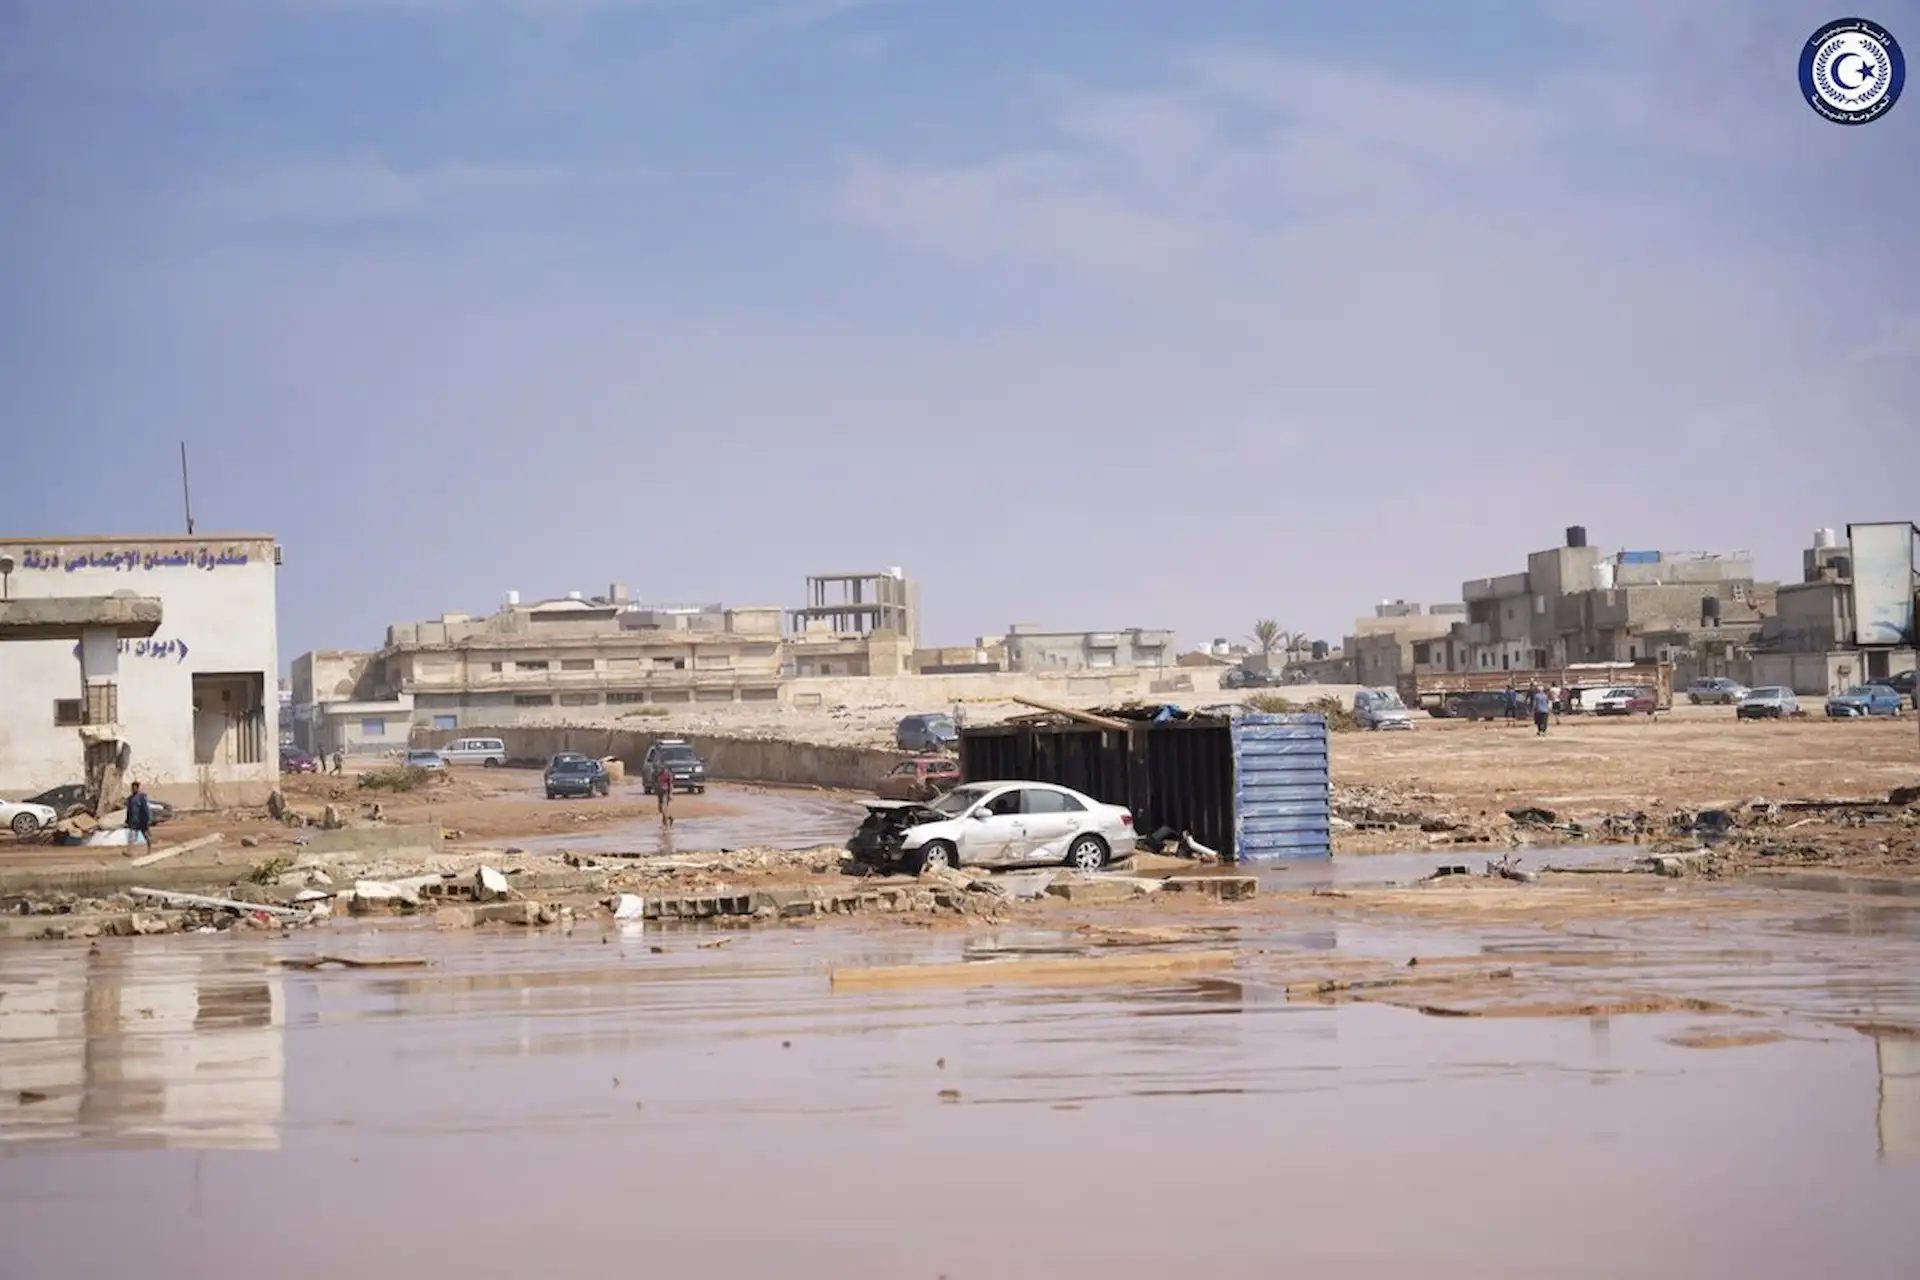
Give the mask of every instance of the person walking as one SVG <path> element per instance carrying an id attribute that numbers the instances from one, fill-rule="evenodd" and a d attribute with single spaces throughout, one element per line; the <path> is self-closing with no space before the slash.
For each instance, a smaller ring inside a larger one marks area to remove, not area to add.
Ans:
<path id="1" fill-rule="evenodd" d="M 1544 736 L 1547 732 L 1552 706 L 1552 697 L 1544 686 L 1534 686 L 1531 697 L 1533 715 L 1537 736 Z"/>
<path id="2" fill-rule="evenodd" d="M 142 790 L 139 781 L 132 782 L 126 809 L 125 825 L 141 844 L 151 844 L 150 835 L 152 823 L 152 811 L 150 799 Z"/>
<path id="3" fill-rule="evenodd" d="M 336 776 L 342 776 L 344 769 L 344 749 L 337 746 L 332 755 L 332 773 Z"/>
<path id="4" fill-rule="evenodd" d="M 663 826 L 671 826 L 674 820 L 670 810 L 675 786 L 675 780 L 671 769 L 664 761 L 655 766 L 654 789 L 657 801 L 660 820 Z"/>

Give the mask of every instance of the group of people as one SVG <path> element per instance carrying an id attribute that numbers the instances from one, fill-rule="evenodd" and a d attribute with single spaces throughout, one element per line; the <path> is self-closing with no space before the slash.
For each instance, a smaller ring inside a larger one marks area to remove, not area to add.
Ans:
<path id="1" fill-rule="evenodd" d="M 1571 706 L 1572 690 L 1564 687 L 1556 691 L 1536 683 L 1523 692 L 1510 685 L 1506 691 L 1508 720 L 1519 720 L 1530 710 L 1536 731 L 1536 736 L 1545 736 L 1552 716 Z"/>

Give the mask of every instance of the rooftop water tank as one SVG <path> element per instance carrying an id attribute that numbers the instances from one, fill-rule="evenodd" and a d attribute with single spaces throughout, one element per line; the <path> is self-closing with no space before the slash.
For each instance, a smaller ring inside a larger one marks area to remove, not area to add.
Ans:
<path id="1" fill-rule="evenodd" d="M 1819 549 L 1831 549 L 1837 545 L 1837 536 L 1834 528 L 1819 528 L 1814 531 L 1814 548 Z"/>
<path id="2" fill-rule="evenodd" d="M 1614 587 L 1614 564 L 1610 561 L 1600 561 L 1593 566 L 1591 578 L 1593 590 L 1611 591 Z"/>
<path id="3" fill-rule="evenodd" d="M 520 593 L 516 590 L 508 590 L 505 594 L 505 605 L 510 608 L 520 605 Z"/>
<path id="4" fill-rule="evenodd" d="M 896 580 L 903 580 L 904 576 L 904 571 L 902 566 L 890 566 L 887 571 L 888 576 Z"/>
<path id="5" fill-rule="evenodd" d="M 584 595 L 578 590 L 567 592 L 566 598 L 571 601 L 581 601 Z"/>
<path id="6" fill-rule="evenodd" d="M 1587 544 L 1587 532 L 1585 526 L 1568 526 L 1565 532 L 1565 545 L 1569 548 L 1584 548 Z"/>

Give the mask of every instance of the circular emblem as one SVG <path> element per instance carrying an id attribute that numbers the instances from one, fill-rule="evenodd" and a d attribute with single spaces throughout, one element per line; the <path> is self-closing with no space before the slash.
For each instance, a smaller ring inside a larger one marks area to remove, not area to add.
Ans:
<path id="1" fill-rule="evenodd" d="M 1861 125 L 1877 119 L 1893 107 L 1903 90 L 1906 69 L 1903 53 L 1891 33 L 1877 23 L 1857 17 L 1834 21 L 1820 28 L 1803 47 L 1799 63 L 1799 79 L 1805 101 L 1820 115 L 1838 124 Z"/>

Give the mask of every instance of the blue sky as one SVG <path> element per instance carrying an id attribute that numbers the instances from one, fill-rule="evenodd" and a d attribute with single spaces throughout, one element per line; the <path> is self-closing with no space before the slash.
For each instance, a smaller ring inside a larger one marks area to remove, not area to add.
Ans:
<path id="1" fill-rule="evenodd" d="M 282 651 L 377 645 L 386 623 L 625 582 L 644 599 L 798 605 L 806 572 L 902 565 L 921 580 L 926 643 L 961 643 L 1019 621 L 1066 627 L 1175 626 L 1186 643 L 1244 634 L 1257 616 L 1335 638 L 1378 598 L 1456 599 L 1460 580 L 1510 571 L 1577 522 L 1601 545 L 1754 551 L 1764 572 L 1790 578 L 1813 527 L 1911 516 L 1920 359 L 1920 89 L 1872 126 L 1834 127 L 1800 101 L 1793 65 L 1801 42 L 1836 11 L 1795 0 L 1593 0 L 1375 5 L 1239 0 L 0 0 L 0 407 L 11 480 L 0 534 L 29 536 L 178 529 L 177 442 L 189 441 L 200 529 L 272 532 L 283 541 Z M 1869 10 L 1920 58 L 1920 3 L 1898 0 Z"/>

